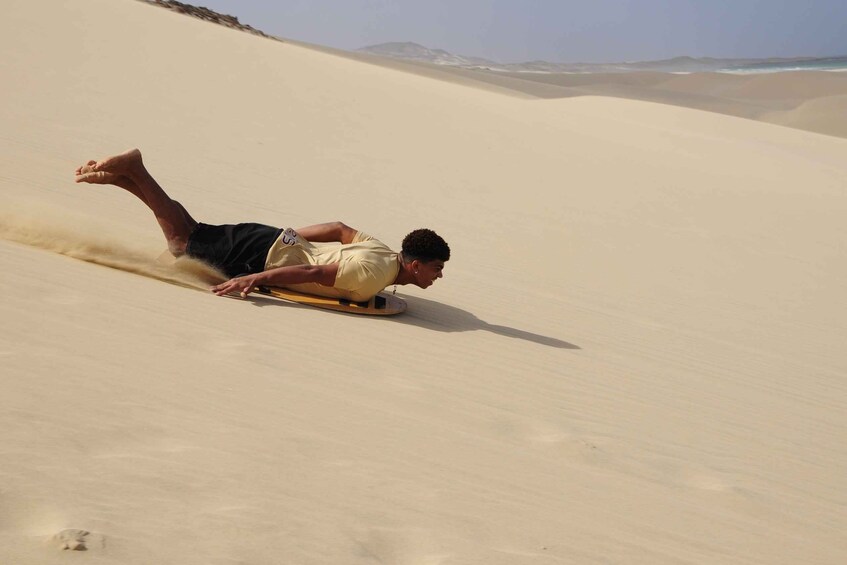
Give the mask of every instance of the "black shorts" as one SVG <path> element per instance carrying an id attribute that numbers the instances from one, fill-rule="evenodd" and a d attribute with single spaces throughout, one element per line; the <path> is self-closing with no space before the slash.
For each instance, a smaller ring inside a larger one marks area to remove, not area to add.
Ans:
<path id="1" fill-rule="evenodd" d="M 210 225 L 198 223 L 190 235 L 186 249 L 186 255 L 202 261 L 214 267 L 230 277 L 264 271 L 267 255 L 271 246 L 279 236 L 283 229 L 255 223 L 244 223 L 233 225 Z"/>

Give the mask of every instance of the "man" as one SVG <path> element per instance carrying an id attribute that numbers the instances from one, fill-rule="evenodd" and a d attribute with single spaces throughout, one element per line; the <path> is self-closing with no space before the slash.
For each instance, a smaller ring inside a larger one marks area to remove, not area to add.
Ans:
<path id="1" fill-rule="evenodd" d="M 406 235 L 399 255 L 377 240 L 340 222 L 325 223 L 294 230 L 290 228 L 282 229 L 255 223 L 214 226 L 196 222 L 179 202 L 171 199 L 145 168 L 140 150 L 135 149 L 98 161 L 90 161 L 75 170 L 75 182 L 116 185 L 132 193 L 152 210 L 166 238 L 169 251 L 175 256 L 187 255 L 210 264 L 231 279 L 210 289 L 219 296 L 237 292 L 244 298 L 258 286 L 277 286 L 314 294 L 364 302 L 389 285 L 414 284 L 424 289 L 443 276 L 444 263 L 450 258 L 449 245 L 439 236 L 429 229 L 418 229 Z M 330 241 L 341 245 L 327 245 Z"/>

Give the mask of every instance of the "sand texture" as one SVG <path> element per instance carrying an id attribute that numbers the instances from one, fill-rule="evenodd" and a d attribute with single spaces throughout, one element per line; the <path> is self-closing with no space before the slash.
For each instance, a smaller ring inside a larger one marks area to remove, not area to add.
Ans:
<path id="1" fill-rule="evenodd" d="M 789 108 L 765 100 L 774 87 L 795 101 L 821 92 L 800 73 L 753 81 L 713 76 L 645 76 L 635 90 L 661 80 L 683 95 L 761 106 L 775 123 L 619 95 L 535 96 L 465 78 L 458 82 L 253 36 L 130 0 L 10 1 L 0 22 L 2 101 L 0 105 L 0 275 L 5 291 L 0 304 L 0 563 L 22 565 L 69 563 L 511 565 L 559 563 L 840 564 L 847 560 L 847 140 L 791 127 L 844 109 L 844 93 Z M 138 146 L 155 177 L 198 219 L 209 223 L 255 221 L 290 227 L 340 219 L 395 246 L 411 228 L 430 226 L 449 240 L 453 253 L 442 280 L 426 290 L 400 286 L 410 311 L 395 319 L 356 317 L 271 300 L 218 298 L 203 289 L 214 276 L 193 263 L 161 260 L 166 245 L 149 211 L 120 188 L 73 184 L 72 172 L 80 163 Z"/>

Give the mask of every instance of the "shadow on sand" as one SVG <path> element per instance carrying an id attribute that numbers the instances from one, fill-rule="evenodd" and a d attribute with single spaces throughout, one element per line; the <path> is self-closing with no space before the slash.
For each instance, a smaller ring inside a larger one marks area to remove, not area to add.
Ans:
<path id="1" fill-rule="evenodd" d="M 403 295 L 409 306 L 407 312 L 401 315 L 392 317 L 369 317 L 402 324 L 410 325 L 430 330 L 443 332 L 488 331 L 505 337 L 521 339 L 542 345 L 562 349 L 580 350 L 579 346 L 559 339 L 501 325 L 489 324 L 467 311 L 431 300 Z M 274 306 L 283 306 L 308 309 L 313 307 L 251 293 L 250 300 L 257 307 Z M 332 315 L 356 315 L 335 312 Z"/>
<path id="2" fill-rule="evenodd" d="M 446 332 L 460 332 L 481 330 L 490 332 L 507 337 L 520 339 L 555 348 L 577 350 L 581 347 L 562 340 L 506 326 L 491 324 L 477 318 L 474 314 L 456 307 L 417 297 L 404 296 L 402 297 L 409 303 L 408 312 L 391 320 L 397 323 L 412 325 L 430 330 Z"/>

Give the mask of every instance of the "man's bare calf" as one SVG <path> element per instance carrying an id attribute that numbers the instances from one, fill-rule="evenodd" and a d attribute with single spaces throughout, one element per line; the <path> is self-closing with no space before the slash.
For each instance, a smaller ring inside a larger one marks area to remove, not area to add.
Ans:
<path id="1" fill-rule="evenodd" d="M 180 203 L 170 198 L 150 174 L 144 166 L 141 153 L 137 148 L 96 162 L 91 160 L 75 170 L 75 181 L 96 184 L 110 184 L 118 186 L 133 194 L 152 210 L 159 224 L 167 241 L 169 251 L 176 257 L 184 254 L 190 234 L 197 223 Z"/>

